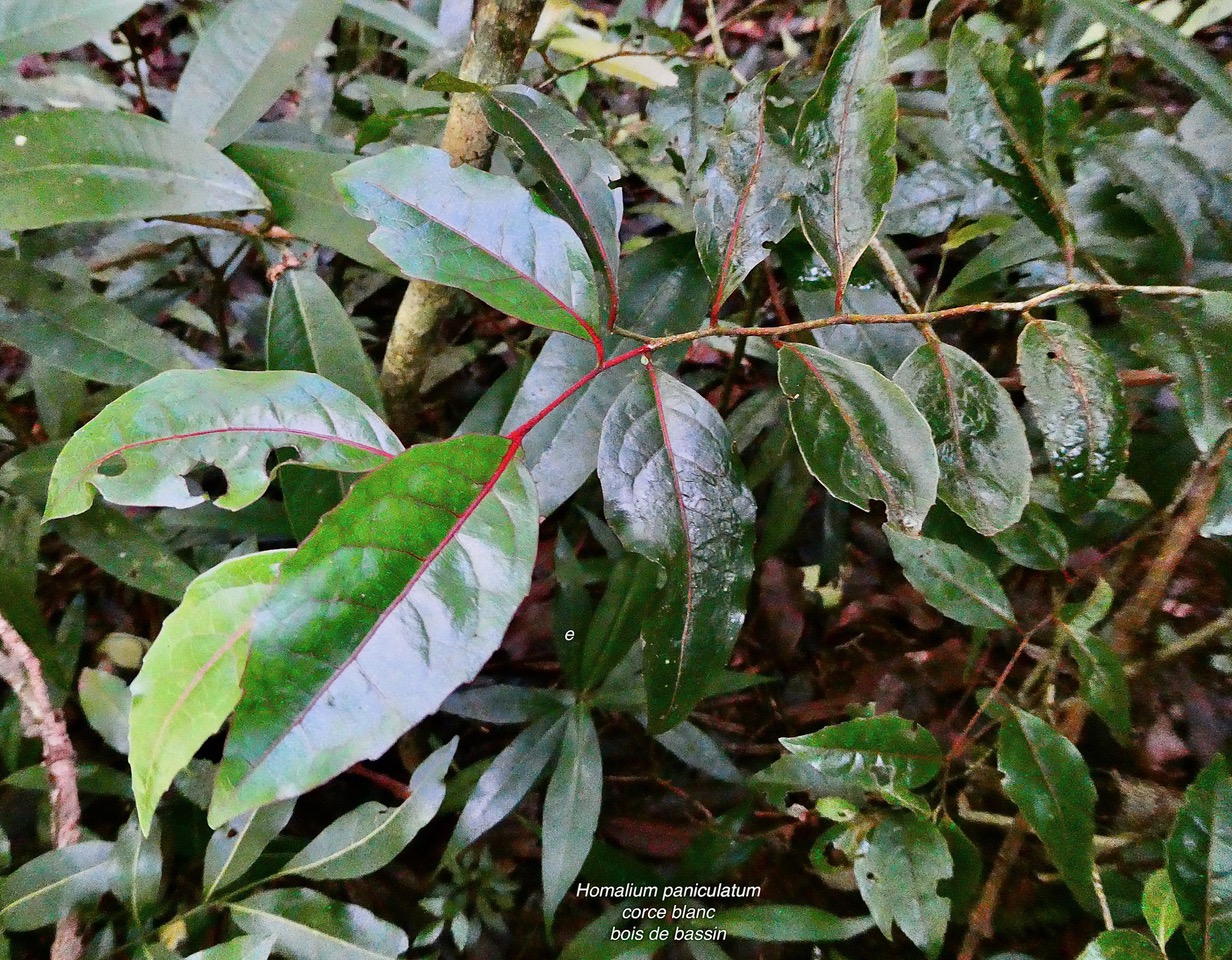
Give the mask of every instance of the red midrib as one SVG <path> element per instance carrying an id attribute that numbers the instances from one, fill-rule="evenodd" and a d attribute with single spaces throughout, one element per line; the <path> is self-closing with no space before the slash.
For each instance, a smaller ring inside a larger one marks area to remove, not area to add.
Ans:
<path id="1" fill-rule="evenodd" d="M 737 241 L 740 234 L 744 211 L 758 177 L 765 138 L 764 116 L 759 115 L 757 145 L 749 176 L 737 207 L 732 228 L 719 277 L 719 285 L 710 313 L 711 326 L 717 325 L 717 314 L 725 298 L 724 293 Z M 764 101 L 761 109 L 764 114 Z"/>

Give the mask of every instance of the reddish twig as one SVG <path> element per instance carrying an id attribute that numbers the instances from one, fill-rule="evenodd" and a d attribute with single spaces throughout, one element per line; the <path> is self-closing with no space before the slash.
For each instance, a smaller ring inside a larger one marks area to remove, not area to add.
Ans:
<path id="1" fill-rule="evenodd" d="M 410 792 L 406 785 L 394 778 L 371 769 L 361 764 L 354 764 L 348 772 L 366 779 L 387 791 L 399 799 L 404 801 L 409 798 Z"/>

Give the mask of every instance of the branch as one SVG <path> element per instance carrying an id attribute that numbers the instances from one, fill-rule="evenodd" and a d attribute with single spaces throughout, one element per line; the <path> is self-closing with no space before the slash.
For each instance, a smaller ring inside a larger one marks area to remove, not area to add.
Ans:
<path id="1" fill-rule="evenodd" d="M 0 616 L 0 677 L 15 691 L 20 707 L 20 723 L 24 735 L 41 740 L 43 760 L 50 784 L 51 832 L 55 848 L 64 848 L 80 841 L 80 808 L 77 787 L 77 774 L 74 751 L 61 714 L 53 707 L 38 658 L 7 620 Z M 82 956 L 83 945 L 76 917 L 70 914 L 59 919 L 51 955 L 52 960 L 77 960 Z"/>

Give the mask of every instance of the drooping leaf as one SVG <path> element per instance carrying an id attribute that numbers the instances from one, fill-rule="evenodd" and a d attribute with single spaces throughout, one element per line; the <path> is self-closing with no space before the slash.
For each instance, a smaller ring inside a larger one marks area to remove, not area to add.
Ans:
<path id="1" fill-rule="evenodd" d="M 752 572 L 752 548 L 755 505 L 722 418 L 702 397 L 675 379 L 645 363 L 620 395 L 604 420 L 600 441 L 599 468 L 607 519 L 627 548 L 656 562 L 667 578 L 646 613 L 642 633 L 645 646 L 645 678 L 650 732 L 657 734 L 683 720 L 704 695 L 710 675 L 725 666 L 744 618 L 744 600 Z"/>
<path id="2" fill-rule="evenodd" d="M 192 581 L 180 606 L 167 617 L 131 686 L 134 701 L 130 718 L 130 760 L 135 800 L 143 829 L 149 828 L 155 806 L 178 772 L 189 762 L 207 738 L 215 734 L 240 698 L 242 674 L 248 657 L 248 628 L 252 613 L 271 588 L 289 549 L 252 554 L 225 561 Z"/>
<path id="3" fill-rule="evenodd" d="M 907 579 L 924 597 L 928 603 L 946 616 L 966 625 L 995 629 L 1011 626 L 1016 622 L 1009 600 L 992 571 L 983 561 L 948 542 L 924 536 L 913 537 L 887 525 L 884 530 L 895 558 Z"/>
<path id="4" fill-rule="evenodd" d="M 1090 508 L 1110 491 L 1126 462 L 1129 429 L 1122 388 L 1113 363 L 1090 337 L 1061 321 L 1032 321 L 1025 326 L 1018 344 L 1018 359 L 1026 393 L 1042 432 L 1050 461 L 1057 477 L 1060 495 L 1067 508 L 1078 513 Z"/>
<path id="5" fill-rule="evenodd" d="M 767 128 L 767 75 L 763 74 L 749 83 L 731 103 L 714 148 L 713 155 L 701 174 L 694 210 L 697 249 L 702 263 L 716 289 L 711 308 L 711 318 L 751 271 L 769 256 L 768 246 L 782 240 L 793 226 L 791 191 L 800 174 L 784 133 Z"/>
<path id="6" fill-rule="evenodd" d="M 998 741 L 998 769 L 1002 772 L 1005 792 L 1017 806 L 1031 828 L 1040 839 L 1062 878 L 1085 908 L 1094 908 L 1095 898 L 1092 875 L 1094 867 L 1094 810 L 1096 794 L 1085 760 L 1071 742 L 1041 719 L 1014 706 L 1010 706 L 1004 711 Z"/>
<path id="7" fill-rule="evenodd" d="M 1232 783 L 1226 759 L 1220 754 L 1209 764 L 1188 788 L 1167 842 L 1167 866 L 1173 892 L 1183 917 L 1186 940 L 1199 960 L 1217 960 L 1232 953 Z"/>
<path id="8" fill-rule="evenodd" d="M 814 907 L 777 904 L 758 904 L 730 908 L 719 912 L 713 922 L 714 928 L 724 930 L 732 936 L 763 942 L 835 942 L 850 939 L 870 929 L 874 924 L 871 917 L 843 918 Z"/>
<path id="9" fill-rule="evenodd" d="M 328 469 L 360 472 L 373 469 L 401 451 L 401 445 L 380 418 L 352 395 L 319 376 L 304 372 L 168 371 L 140 385 L 111 403 L 68 441 L 58 457 L 49 483 L 46 516 L 49 520 L 84 512 L 93 501 L 95 490 L 111 502 L 125 505 L 186 507 L 207 500 L 204 494 L 191 491 L 185 476 L 200 464 L 214 465 L 224 472 L 228 487 L 214 502 L 225 509 L 238 510 L 255 502 L 270 484 L 267 461 L 273 450 L 296 450 L 290 461 Z"/>
<path id="10" fill-rule="evenodd" d="M 800 196 L 800 221 L 806 239 L 831 268 L 836 281 L 836 301 L 840 305 L 853 268 L 876 234 L 893 192 L 896 175 L 895 149 L 897 97 L 889 81 L 883 48 L 879 8 L 875 6 L 857 19 L 836 47 L 817 93 L 804 104 L 794 136 L 794 146 L 808 175 Z"/>
<path id="11" fill-rule="evenodd" d="M 581 870 L 589 853 L 599 820 L 603 775 L 598 736 L 588 708 L 579 704 L 572 709 L 565 727 L 558 763 L 548 785 L 544 801 L 542 866 L 544 897 L 544 912 L 549 922 Z"/>
<path id="12" fill-rule="evenodd" d="M 381 919 L 362 907 L 333 900 L 318 892 L 301 887 L 264 891 L 230 906 L 231 915 L 237 926 L 253 936 L 273 938 L 278 954 L 296 960 L 374 960 L 381 958 L 396 958 L 408 949 L 409 939 L 401 929 Z"/>
<path id="13" fill-rule="evenodd" d="M 857 884 L 875 922 L 886 937 L 891 938 L 893 925 L 897 925 L 910 940 L 930 957 L 936 957 L 940 951 L 950 915 L 950 901 L 937 893 L 938 884 L 952 875 L 953 865 L 946 842 L 937 826 L 922 817 L 906 812 L 895 812 L 879 822 L 860 844 L 854 866 Z"/>
<path id="14" fill-rule="evenodd" d="M 297 875 L 314 880 L 344 880 L 365 876 L 387 865 L 402 851 L 437 812 L 445 795 L 444 780 L 457 745 L 456 738 L 429 756 L 416 769 L 409 784 L 410 796 L 397 808 L 388 808 L 376 802 L 366 803 L 352 810 L 328 826 L 288 862 L 280 873 Z"/>
<path id="15" fill-rule="evenodd" d="M 359 262 L 386 273 L 397 274 L 397 268 L 368 242 L 371 224 L 348 211 L 334 186 L 332 176 L 357 159 L 351 155 L 311 149 L 301 144 L 258 141 L 232 143 L 225 154 L 248 174 L 269 199 L 271 210 L 277 224 L 296 236 L 334 249 Z"/>
<path id="16" fill-rule="evenodd" d="M 1078 956 L 1078 960 L 1163 960 L 1163 956 L 1147 938 L 1133 930 L 1106 930 L 1087 945 L 1085 949 Z"/>
<path id="17" fill-rule="evenodd" d="M 419 146 L 394 149 L 356 163 L 335 175 L 334 181 L 352 211 L 377 225 L 369 241 L 409 276 L 465 290 L 490 305 L 524 321 L 599 343 L 597 331 L 601 316 L 593 268 L 582 242 L 566 223 L 540 208 L 531 192 L 511 178 L 496 176 L 469 166 L 451 167 L 449 155 L 440 150 Z"/>
<path id="18" fill-rule="evenodd" d="M 1084 697 L 1117 738 L 1127 743 L 1133 733 L 1129 710 L 1129 693 L 1123 663 L 1106 640 L 1094 632 L 1094 627 L 1107 616 L 1113 602 L 1113 590 L 1101 579 L 1092 594 L 1082 603 L 1064 605 L 1059 612 L 1057 626 L 1077 664 Z"/>
<path id="19" fill-rule="evenodd" d="M 1175 897 L 1167 869 L 1165 866 L 1151 874 L 1144 885 L 1141 903 L 1144 918 L 1161 951 L 1165 951 L 1168 941 L 1182 923 L 1183 918 Z"/>
<path id="20" fill-rule="evenodd" d="M 885 501 L 889 520 L 917 533 L 935 500 L 939 474 L 936 451 L 929 426 L 902 389 L 868 366 L 808 345 L 786 344 L 779 352 L 779 382 L 790 402 L 791 425 L 808 469 L 838 498 L 867 511 L 870 497 Z"/>
<path id="21" fill-rule="evenodd" d="M 512 443 L 502 438 L 469 436 L 417 446 L 361 480 L 282 567 L 277 587 L 254 614 L 244 689 L 224 752 L 209 818 L 215 824 L 261 804 L 298 794 L 330 779 L 357 761 L 381 755 L 404 731 L 435 710 L 450 692 L 473 678 L 498 645 L 516 608 L 529 590 L 538 534 L 538 509 L 531 480 Z"/>
<path id="22" fill-rule="evenodd" d="M 1008 393 L 981 365 L 959 349 L 933 340 L 916 349 L 893 377 L 930 425 L 939 462 L 938 497 L 978 532 L 990 537 L 1019 521 L 1030 495 L 1031 457 L 1024 426 Z"/>
<path id="23" fill-rule="evenodd" d="M 87 668 L 82 671 L 78 680 L 78 700 L 89 724 L 108 744 L 119 753 L 126 754 L 129 748 L 129 718 L 131 699 L 129 688 L 122 678 L 114 674 L 91 668 Z"/>
<path id="24" fill-rule="evenodd" d="M 79 221 L 102 221 L 266 208 L 270 204 L 255 183 L 236 165 L 205 143 L 198 143 L 166 124 L 138 114 L 77 109 L 22 113 L 0 122 L 0 173 L 6 185 L 5 202 L 0 209 L 0 229 L 26 230 Z"/>
<path id="25" fill-rule="evenodd" d="M 1064 193 L 1056 168 L 1049 139 L 1042 94 L 1035 80 L 1007 46 L 982 39 L 964 23 L 957 24 L 951 34 L 947 67 L 947 95 L 951 122 L 963 144 L 976 159 L 983 171 L 1012 196 L 1027 217 L 1043 232 L 1060 242 L 1069 229 Z"/>
<path id="26" fill-rule="evenodd" d="M 37 4 L 24 0 L 0 0 L 0 63 L 16 65 L 17 61 L 30 53 L 53 53 L 76 47 L 110 31 L 133 14 L 143 5 L 141 0 L 41 0 Z"/>
<path id="27" fill-rule="evenodd" d="M 609 319 L 616 317 L 618 302 L 619 231 L 623 209 L 622 192 L 610 186 L 621 174 L 615 158 L 591 130 L 555 102 L 529 87 L 515 85 L 495 88 L 483 101 L 484 114 L 495 131 L 513 141 L 544 179 L 548 200 L 554 211 L 572 227 L 585 246 L 594 267 L 603 278 L 610 307 Z"/>
<path id="28" fill-rule="evenodd" d="M 45 853 L 26 863 L 0 882 L 0 929 L 17 932 L 53 925 L 80 905 L 94 902 L 111 888 L 116 872 L 116 864 L 112 857 L 113 843 L 100 841 L 86 841 Z"/>
<path id="29" fill-rule="evenodd" d="M 166 332 L 141 321 L 122 305 L 94 293 L 88 286 L 19 260 L 0 260 L 0 338 L 55 368 L 107 384 L 137 384 L 164 371 L 190 366 L 177 339 Z"/>
<path id="30" fill-rule="evenodd" d="M 158 905 L 163 876 L 163 859 L 161 847 L 161 830 L 157 820 L 153 824 L 148 836 L 144 835 L 141 825 L 135 817 L 122 828 L 113 848 L 113 856 L 116 863 L 116 875 L 113 888 L 135 921 L 142 922 L 154 913 L 154 908 Z"/>
<path id="31" fill-rule="evenodd" d="M 510 813 L 521 801 L 535 784 L 561 744 L 569 716 L 556 714 L 540 718 L 525 728 L 496 758 L 479 779 L 463 810 L 446 850 L 446 858 L 467 846 Z"/>
<path id="32" fill-rule="evenodd" d="M 1135 295 L 1126 296 L 1122 301 L 1123 319 L 1134 340 L 1134 349 L 1176 378 L 1171 387 L 1177 398 L 1191 437 L 1201 454 L 1209 454 L 1217 445 L 1224 432 L 1232 427 L 1232 413 L 1225 402 L 1232 396 L 1232 365 L 1225 348 L 1232 335 L 1232 293 L 1210 293 L 1200 298 L 1169 301 Z"/>
<path id="33" fill-rule="evenodd" d="M 211 22 L 196 45 L 180 78 L 170 115 L 171 125 L 220 147 L 230 144 L 261 118 L 290 85 L 326 35 L 342 7 L 342 0 L 232 0 Z"/>
<path id="34" fill-rule="evenodd" d="M 218 893 L 239 881 L 258 860 L 263 852 L 288 823 L 294 811 L 295 800 L 285 800 L 263 806 L 240 815 L 216 829 L 207 846 L 203 868 L 202 895 L 204 900 L 209 901 Z"/>
<path id="35" fill-rule="evenodd" d="M 1219 63 L 1198 44 L 1186 38 L 1145 10 L 1123 0 L 1074 0 L 1073 6 L 1114 27 L 1133 32 L 1152 58 L 1227 118 L 1232 120 L 1232 81 Z"/>

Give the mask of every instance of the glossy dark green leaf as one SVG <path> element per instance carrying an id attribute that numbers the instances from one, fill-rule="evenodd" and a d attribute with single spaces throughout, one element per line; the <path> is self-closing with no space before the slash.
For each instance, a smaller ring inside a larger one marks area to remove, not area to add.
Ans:
<path id="1" fill-rule="evenodd" d="M 1044 233 L 1059 241 L 1068 229 L 1065 196 L 1052 155 L 1042 95 L 1036 81 L 1007 46 L 982 39 L 964 23 L 958 23 L 951 34 L 947 67 L 947 95 L 951 122 L 962 142 L 976 159 L 982 170 L 1011 195 L 1022 210 Z"/>
<path id="2" fill-rule="evenodd" d="M 468 436 L 417 446 L 358 482 L 347 497 L 283 565 L 277 587 L 254 614 L 244 694 L 235 713 L 209 815 L 214 825 L 265 802 L 297 795 L 328 780 L 358 761 L 380 755 L 405 731 L 437 709 L 448 693 L 473 678 L 499 645 L 510 619 L 529 589 L 538 536 L 538 509 L 531 480 L 512 443 L 502 438 Z"/>
<path id="3" fill-rule="evenodd" d="M 618 301 L 619 230 L 623 211 L 622 193 L 610 186 L 621 174 L 615 157 L 592 132 L 564 108 L 528 86 L 500 86 L 482 101 L 485 115 L 494 130 L 512 141 L 544 179 L 548 201 L 554 211 L 572 227 L 584 244 L 593 265 L 604 280 L 610 320 L 615 318 Z"/>
<path id="4" fill-rule="evenodd" d="M 1017 806 L 1031 828 L 1040 839 L 1064 881 L 1084 907 L 1093 908 L 1095 904 L 1093 881 L 1094 859 L 1094 812 L 1096 793 L 1085 761 L 1071 742 L 1041 719 L 1014 706 L 1010 706 L 1004 711 L 998 740 L 997 755 L 1005 792 Z"/>
<path id="5" fill-rule="evenodd" d="M 0 612 L 40 657 L 53 689 L 58 688 L 58 697 L 62 698 L 71 688 L 76 670 L 75 659 L 70 670 L 48 669 L 48 656 L 54 645 L 36 594 L 39 560 L 39 551 L 42 532 L 37 511 L 30 502 L 19 496 L 10 496 L 0 503 L 0 577 L 6 588 L 0 592 Z M 46 449 L 45 445 L 33 448 L 38 452 Z M 14 466 L 11 460 L 5 467 Z"/>
<path id="6" fill-rule="evenodd" d="M 435 815 L 445 796 L 444 778 L 447 773 L 457 745 L 456 739 L 431 754 L 416 768 L 409 785 L 410 796 L 397 808 L 389 808 L 375 802 L 366 803 L 352 810 L 328 826 L 288 862 L 280 873 L 297 875 L 314 880 L 345 880 L 364 876 L 382 868 L 392 861 Z"/>
<path id="7" fill-rule="evenodd" d="M 1132 32 L 1152 58 L 1225 116 L 1232 120 L 1232 82 L 1222 66 L 1198 44 L 1180 34 L 1172 27 L 1158 19 L 1149 12 L 1123 0 L 1074 0 L 1072 5 L 1113 27 Z"/>
<path id="8" fill-rule="evenodd" d="M 696 244 L 701 261 L 716 290 L 711 309 L 712 318 L 749 273 L 769 256 L 769 246 L 785 238 L 793 224 L 791 194 L 798 184 L 799 171 L 789 146 L 779 134 L 766 128 L 767 75 L 763 74 L 749 83 L 731 103 L 722 128 L 717 137 L 712 157 L 702 172 L 693 213 L 696 226 Z"/>
<path id="9" fill-rule="evenodd" d="M 215 895 L 238 882 L 258 860 L 264 851 L 286 826 L 294 812 L 295 800 L 285 800 L 266 805 L 240 815 L 219 827 L 212 835 L 206 849 L 202 882 L 202 897 L 207 901 L 214 899 Z"/>
<path id="10" fill-rule="evenodd" d="M 699 62 L 677 71 L 678 82 L 677 86 L 660 88 L 650 93 L 646 109 L 647 119 L 661 131 L 683 162 L 686 183 L 691 185 L 702 167 L 718 131 L 723 125 L 727 99 L 734 82 L 730 71 L 716 64 Z"/>
<path id="11" fill-rule="evenodd" d="M 1085 602 L 1064 605 L 1059 612 L 1057 626 L 1077 664 L 1083 696 L 1116 737 L 1123 742 L 1128 742 L 1133 733 L 1129 710 L 1129 692 L 1123 664 L 1108 642 L 1093 630 L 1108 614 L 1114 598 L 1112 589 L 1101 579 Z"/>
<path id="12" fill-rule="evenodd" d="M 1161 951 L 1166 949 L 1167 942 L 1181 925 L 1183 918 L 1174 894 L 1167 868 L 1158 869 L 1148 877 L 1144 885 L 1141 903 L 1143 916 L 1150 931 Z"/>
<path id="13" fill-rule="evenodd" d="M 602 792 L 603 770 L 597 733 L 588 708 L 579 704 L 573 708 L 566 723 L 558 763 L 548 784 L 544 800 L 542 844 L 542 869 L 544 896 L 544 911 L 549 923 L 586 861 L 598 825 Z"/>
<path id="14" fill-rule="evenodd" d="M 190 366 L 177 339 L 168 333 L 141 321 L 122 305 L 98 295 L 86 285 L 18 260 L 0 260 L 0 338 L 53 367 L 107 384 L 137 384 L 164 371 Z"/>
<path id="15" fill-rule="evenodd" d="M 89 724 L 111 748 L 122 754 L 127 754 L 129 747 L 129 717 L 131 705 L 131 697 L 128 685 L 122 678 L 114 674 L 91 668 L 85 668 L 78 678 L 78 700 Z"/>
<path id="16" fill-rule="evenodd" d="M 252 613 L 269 592 L 281 564 L 292 551 L 280 549 L 227 560 L 192 581 L 180 606 L 167 617 L 132 684 L 133 705 L 130 717 L 130 757 L 134 795 L 143 828 L 149 828 L 155 806 L 176 775 L 185 767 L 208 737 L 217 732 L 240 698 L 242 674 L 248 657 L 248 628 Z"/>
<path id="17" fill-rule="evenodd" d="M 1108 930 L 1098 935 L 1079 955 L 1078 960 L 1163 960 L 1163 956 L 1150 940 L 1138 932 L 1127 930 Z"/>
<path id="18" fill-rule="evenodd" d="M 144 835 L 138 819 L 134 816 L 121 830 L 113 849 L 116 871 L 113 890 L 135 920 L 142 922 L 152 915 L 159 904 L 163 875 L 163 859 L 161 845 L 161 828 L 156 820 L 148 836 Z"/>
<path id="19" fill-rule="evenodd" d="M 649 730 L 656 734 L 683 720 L 704 695 L 711 674 L 725 667 L 745 615 L 745 596 L 752 573 L 752 548 L 755 505 L 722 418 L 698 393 L 646 363 L 617 399 L 603 423 L 598 466 L 608 521 L 627 548 L 655 562 L 665 572 L 665 582 L 645 613 L 643 629 Z"/>
<path id="20" fill-rule="evenodd" d="M 1038 504 L 1028 502 L 1018 522 L 993 536 L 993 541 L 1000 552 L 1019 565 L 1038 570 L 1055 570 L 1063 568 L 1069 556 L 1069 545 L 1064 533 L 1048 513 Z"/>
<path id="21" fill-rule="evenodd" d="M 93 903 L 111 887 L 116 874 L 116 864 L 112 857 L 113 843 L 99 841 L 87 841 L 45 853 L 26 863 L 0 882 L 0 929 L 19 932 L 52 925 L 80 905 Z"/>
<path id="22" fill-rule="evenodd" d="M 17 61 L 30 53 L 51 53 L 71 49 L 109 32 L 133 14 L 143 5 L 141 0 L 42 0 L 34 4 L 23 0 L 0 0 L 0 63 L 16 65 Z"/>
<path id="23" fill-rule="evenodd" d="M 446 851 L 446 858 L 467 846 L 510 813 L 522 800 L 534 785 L 561 744 L 569 717 L 554 714 L 539 719 L 527 726 L 495 759 L 480 777 L 462 812 Z"/>
<path id="24" fill-rule="evenodd" d="M 264 891 L 230 907 L 232 919 L 244 931 L 255 936 L 274 938 L 276 953 L 295 960 L 372 960 L 397 957 L 407 950 L 410 940 L 401 929 L 381 919 L 362 907 L 333 900 L 316 891 L 300 888 Z"/>
<path id="25" fill-rule="evenodd" d="M 1013 625 L 1016 621 L 1009 600 L 992 571 L 984 562 L 951 543 L 925 536 L 913 537 L 887 525 L 884 530 L 895 558 L 907 579 L 935 609 L 954 620 L 971 626 L 998 629 Z"/>
<path id="26" fill-rule="evenodd" d="M 154 536 L 147 527 L 117 511 L 97 504 L 83 514 L 61 518 L 48 525 L 63 541 L 102 570 L 124 583 L 151 594 L 175 601 L 181 598 L 197 572 L 169 549 L 166 542 Z"/>
<path id="27" fill-rule="evenodd" d="M 357 159 L 351 155 L 311 149 L 301 144 L 254 141 L 232 144 L 225 154 L 248 174 L 269 199 L 271 210 L 277 224 L 296 236 L 332 248 L 361 263 L 387 273 L 397 274 L 397 268 L 367 241 L 372 225 L 347 210 L 333 183 L 333 175 Z"/>
<path id="28" fill-rule="evenodd" d="M 836 300 L 840 305 L 853 267 L 875 236 L 893 192 L 897 169 L 895 155 L 897 97 L 889 81 L 883 48 L 879 8 L 875 6 L 856 20 L 835 48 L 818 92 L 803 105 L 793 143 L 808 174 L 800 198 L 800 221 L 805 237 L 830 267 L 837 283 Z"/>
<path id="29" fill-rule="evenodd" d="M 849 788 L 895 797 L 931 781 L 939 772 L 942 755 L 935 739 L 926 729 L 892 713 L 850 720 L 823 728 L 811 734 L 779 740 L 788 751 L 806 762 L 829 782 L 838 782 Z"/>
<path id="30" fill-rule="evenodd" d="M 197 43 L 180 78 L 169 117 L 173 126 L 221 147 L 231 143 L 262 117 L 290 85 L 326 35 L 342 7 L 342 0 L 232 0 L 209 24 Z"/>
<path id="31" fill-rule="evenodd" d="M 401 445 L 380 418 L 356 398 L 318 375 L 295 372 L 247 372 L 226 370 L 164 372 L 115 400 L 69 440 L 57 459 L 49 485 L 46 518 L 51 519 L 79 514 L 91 505 L 96 490 L 112 502 L 126 505 L 187 507 L 209 498 L 190 489 L 184 477 L 200 464 L 214 464 L 226 474 L 227 490 L 213 501 L 225 509 L 238 510 L 255 502 L 270 484 L 267 461 L 274 450 L 296 450 L 290 462 L 359 473 L 379 466 L 401 450 Z"/>
<path id="32" fill-rule="evenodd" d="M 814 907 L 778 904 L 758 904 L 730 908 L 719 912 L 713 922 L 713 927 L 726 931 L 729 935 L 762 942 L 801 942 L 808 943 L 835 942 L 850 939 L 870 929 L 874 924 L 872 918 L 843 918 Z"/>
<path id="33" fill-rule="evenodd" d="M 1018 343 L 1018 356 L 1024 387 L 1043 436 L 1048 456 L 1057 477 L 1061 499 L 1070 511 L 1081 512 L 1093 506 L 1110 491 L 1126 462 L 1129 430 L 1122 388 L 1112 361 L 1089 336 L 1059 321 L 1032 321 L 1025 326 Z"/>
<path id="34" fill-rule="evenodd" d="M 565 222 L 541 209 L 531 192 L 511 178 L 497 176 L 466 166 L 452 168 L 449 155 L 440 150 L 419 146 L 395 149 L 358 162 L 335 175 L 335 183 L 354 213 L 378 225 L 369 240 L 409 276 L 463 289 L 497 309 L 534 324 L 599 343 L 597 329 L 602 323 L 593 268 L 582 242 Z"/>
<path id="35" fill-rule="evenodd" d="M 1199 960 L 1217 960 L 1232 954 L 1232 782 L 1225 757 L 1217 756 L 1188 788 L 1167 842 L 1167 866 L 1173 892 L 1183 917 L 1186 940 Z"/>
<path id="36" fill-rule="evenodd" d="M 790 401 L 791 425 L 808 469 L 838 498 L 867 511 L 869 498 L 884 500 L 890 521 L 917 533 L 936 498 L 939 470 L 931 429 L 902 389 L 870 367 L 808 345 L 788 344 L 779 351 L 779 383 Z"/>
<path id="37" fill-rule="evenodd" d="M 937 893 L 938 884 L 952 875 L 953 866 L 946 842 L 937 826 L 922 817 L 907 812 L 896 812 L 887 816 L 872 829 L 860 844 L 854 866 L 857 884 L 875 922 L 886 937 L 891 938 L 894 924 L 898 926 L 908 938 L 929 957 L 936 957 L 940 951 L 950 915 L 950 901 Z"/>
<path id="38" fill-rule="evenodd" d="M 958 349 L 935 340 L 918 348 L 895 374 L 894 382 L 901 386 L 928 423 L 936 446 L 939 463 L 938 497 L 979 533 L 990 536 L 1018 522 L 1029 499 L 1031 476 L 1031 457 L 1024 426 L 1008 393 L 980 364 Z"/>
<path id="39" fill-rule="evenodd" d="M 1176 378 L 1171 388 L 1177 398 L 1191 437 L 1201 453 L 1208 454 L 1218 443 L 1224 432 L 1232 427 L 1232 412 L 1226 404 L 1232 394 L 1232 360 L 1228 357 L 1226 346 L 1232 337 L 1232 293 L 1210 293 L 1200 298 L 1169 301 L 1135 295 L 1124 297 L 1122 316 L 1134 340 L 1134 350 Z"/>

